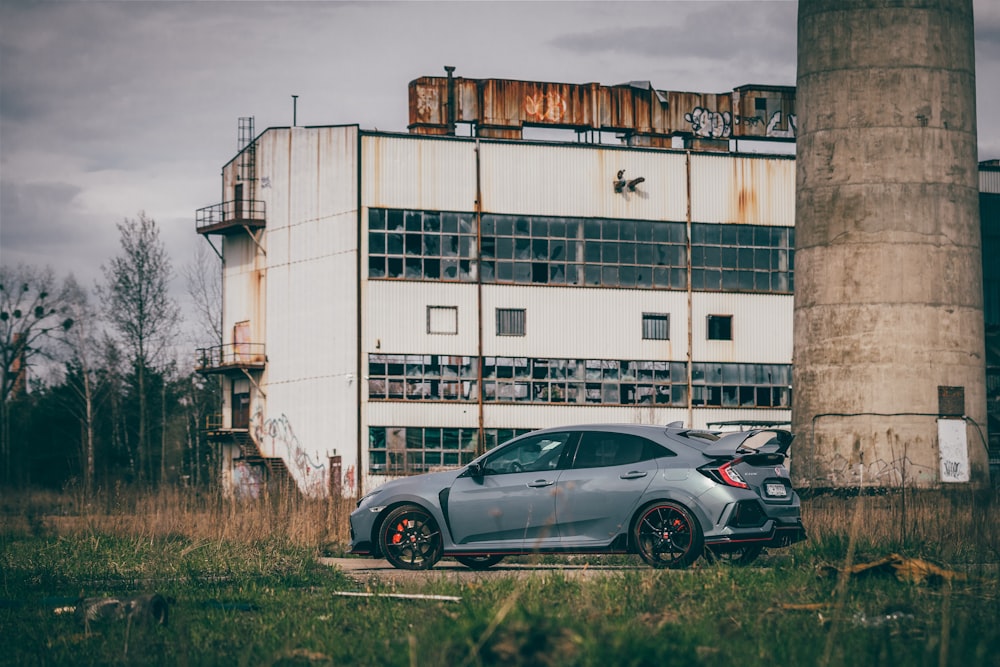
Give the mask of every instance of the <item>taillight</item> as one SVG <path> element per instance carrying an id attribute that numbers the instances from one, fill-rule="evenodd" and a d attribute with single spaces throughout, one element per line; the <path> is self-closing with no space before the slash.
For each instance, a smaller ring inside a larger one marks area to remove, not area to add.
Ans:
<path id="1" fill-rule="evenodd" d="M 743 479 L 737 470 L 732 467 L 734 463 L 740 462 L 738 458 L 736 460 L 728 462 L 718 468 L 718 472 L 724 483 L 730 486 L 747 489 L 750 488 Z"/>
<path id="2" fill-rule="evenodd" d="M 720 465 L 709 464 L 698 468 L 701 473 L 718 483 L 738 488 L 749 489 L 749 487 L 737 470 L 733 468 L 734 465 L 745 460 L 741 457 Z"/>

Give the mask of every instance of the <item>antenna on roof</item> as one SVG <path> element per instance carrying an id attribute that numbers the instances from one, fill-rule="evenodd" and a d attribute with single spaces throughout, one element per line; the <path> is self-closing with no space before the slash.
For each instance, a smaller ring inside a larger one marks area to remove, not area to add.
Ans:
<path id="1" fill-rule="evenodd" d="M 298 95 L 291 95 L 293 102 L 293 121 L 292 125 L 293 127 L 297 126 L 297 101 Z"/>

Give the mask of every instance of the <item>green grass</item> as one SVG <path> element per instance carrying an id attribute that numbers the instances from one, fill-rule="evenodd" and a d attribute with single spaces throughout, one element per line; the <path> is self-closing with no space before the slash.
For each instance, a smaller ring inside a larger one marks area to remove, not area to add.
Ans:
<path id="1" fill-rule="evenodd" d="M 756 567 L 742 568 L 700 562 L 682 573 L 630 567 L 582 580 L 552 569 L 540 569 L 523 578 L 448 580 L 432 570 L 405 585 L 380 582 L 359 583 L 318 562 L 317 555 L 339 549 L 328 531 L 287 532 L 287 525 L 309 525 L 308 517 L 272 519 L 270 535 L 232 536 L 206 519 L 179 533 L 175 516 L 167 533 L 154 524 L 90 518 L 67 530 L 42 517 L 28 524 L 8 520 L 0 532 L 0 665 L 18 665 L 616 665 L 856 666 L 860 665 L 973 666 L 995 664 L 1000 651 L 1000 599 L 996 566 L 995 500 L 961 510 L 961 501 L 941 512 L 944 499 L 928 496 L 908 503 L 905 532 L 884 518 L 901 512 L 893 499 L 813 499 L 804 507 L 811 536 L 809 541 L 764 555 Z M 113 620 L 83 623 L 70 613 L 55 613 L 81 597 L 130 595 L 157 592 L 171 600 L 169 622 L 164 626 Z M 952 583 L 905 583 L 887 574 L 858 577 L 828 576 L 825 565 L 839 568 L 894 552 L 927 559 L 970 576 Z M 336 596 L 336 591 L 403 592 L 459 596 L 460 602 Z M 574 558 L 572 563 L 639 564 L 637 557 Z M 257 508 L 245 512 L 317 512 L 327 518 L 330 508 Z M 225 517 L 239 510 L 220 506 Z M 547 556 L 547 564 L 568 561 Z"/>

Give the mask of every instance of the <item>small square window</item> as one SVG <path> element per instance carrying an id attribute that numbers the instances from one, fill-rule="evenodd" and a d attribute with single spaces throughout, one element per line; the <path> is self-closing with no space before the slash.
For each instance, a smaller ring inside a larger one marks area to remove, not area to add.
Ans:
<path id="1" fill-rule="evenodd" d="M 496 311 L 496 326 L 497 335 L 516 336 L 525 336 L 525 309 L 504 309 L 498 308 Z"/>
<path id="2" fill-rule="evenodd" d="M 646 340 L 669 340 L 669 314 L 647 313 L 643 313 L 642 318 L 642 338 Z"/>
<path id="3" fill-rule="evenodd" d="M 732 315 L 707 315 L 707 338 L 710 340 L 732 340 Z"/>
<path id="4" fill-rule="evenodd" d="M 457 307 L 453 306 L 427 306 L 427 334 L 455 335 L 458 333 L 457 312 Z"/>

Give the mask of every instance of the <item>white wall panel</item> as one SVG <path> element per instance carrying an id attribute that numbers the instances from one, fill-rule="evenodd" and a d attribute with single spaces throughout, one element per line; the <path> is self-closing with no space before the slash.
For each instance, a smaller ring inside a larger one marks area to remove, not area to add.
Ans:
<path id="1" fill-rule="evenodd" d="M 263 389 L 267 397 L 256 396 L 252 427 L 262 448 L 271 448 L 283 458 L 302 488 L 312 489 L 319 482 L 325 488 L 329 454 L 334 447 L 343 457 L 344 470 L 356 463 L 357 393 L 357 127 L 342 127 L 274 129 L 262 134 L 257 151 L 258 197 L 267 204 L 266 251 L 266 279 L 260 292 L 266 298 L 265 335 L 268 364 Z"/>
<path id="2" fill-rule="evenodd" d="M 476 403 L 403 402 L 370 402 L 365 407 L 365 424 L 374 426 L 478 428 L 478 411 Z M 364 432 L 365 444 L 367 448 L 367 428 Z"/>
<path id="3" fill-rule="evenodd" d="M 475 142 L 464 140 L 415 138 L 402 136 L 362 135 L 362 205 L 368 207 L 401 208 L 430 210 L 473 211 L 475 206 L 476 192 Z"/>
<path id="4" fill-rule="evenodd" d="M 793 226 L 795 218 L 795 159 L 783 157 L 763 157 L 699 154 L 691 156 L 691 199 L 692 221 L 762 225 Z"/>
<path id="5" fill-rule="evenodd" d="M 487 355 L 534 357 L 625 359 L 646 360 L 685 360 L 687 347 L 686 326 L 686 293 L 675 291 L 631 290 L 600 288 L 570 288 L 499 285 L 489 285 L 483 287 L 484 309 L 484 350 Z M 526 312 L 526 336 L 496 336 L 496 308 L 523 308 Z M 642 341 L 642 316 L 644 312 L 670 314 L 671 341 Z"/>
<path id="6" fill-rule="evenodd" d="M 681 408 L 659 408 L 652 406 L 631 407 L 625 406 L 563 405 L 533 405 L 487 404 L 485 408 L 484 423 L 486 428 L 544 428 L 582 424 L 607 423 L 663 424 L 686 420 L 686 410 Z"/>
<path id="7" fill-rule="evenodd" d="M 985 193 L 1000 194 L 1000 169 L 994 168 L 989 169 L 979 169 L 979 189 L 980 193 Z"/>
<path id="8" fill-rule="evenodd" d="M 467 284 L 373 280 L 364 282 L 366 318 L 363 333 L 363 352 L 467 355 L 476 356 L 478 347 L 478 320 L 476 286 Z M 431 334 L 427 332 L 427 306 L 457 306 L 458 330 L 457 335 Z"/>
<path id="9" fill-rule="evenodd" d="M 710 361 L 740 363 L 791 363 L 792 354 L 793 295 L 774 295 L 694 292 L 692 304 L 693 354 L 694 361 Z M 732 341 L 707 340 L 707 315 L 732 315 Z"/>
<path id="10" fill-rule="evenodd" d="M 685 158 L 682 153 L 619 149 L 604 147 L 483 142 L 482 147 L 482 193 L 484 211 L 499 213 L 682 221 L 686 219 L 686 189 Z M 614 183 L 620 170 L 624 170 L 623 179 L 629 180 L 641 177 L 646 180 L 632 191 L 615 192 Z"/>

